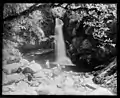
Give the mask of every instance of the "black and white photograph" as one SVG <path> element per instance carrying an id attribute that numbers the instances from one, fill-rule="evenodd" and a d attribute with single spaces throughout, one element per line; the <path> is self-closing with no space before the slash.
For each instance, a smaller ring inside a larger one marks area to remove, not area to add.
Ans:
<path id="1" fill-rule="evenodd" d="M 118 27 L 117 16 L 117 3 L 3 3 L 3 15 L 2 19 L 3 21 L 2 44 L 2 95 L 78 95 L 98 95 L 117 96 L 117 51 L 116 47 Z"/>

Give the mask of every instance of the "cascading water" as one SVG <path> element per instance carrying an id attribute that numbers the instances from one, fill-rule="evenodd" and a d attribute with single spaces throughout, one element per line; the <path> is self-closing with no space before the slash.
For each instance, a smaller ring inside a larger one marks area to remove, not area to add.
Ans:
<path id="1" fill-rule="evenodd" d="M 75 66 L 67 56 L 66 53 L 66 49 L 64 40 L 63 36 L 63 32 L 62 28 L 64 24 L 63 21 L 58 18 L 56 18 L 55 23 L 56 24 L 55 27 L 55 41 L 56 39 L 55 52 L 56 56 L 55 63 L 60 65 L 71 66 Z"/>

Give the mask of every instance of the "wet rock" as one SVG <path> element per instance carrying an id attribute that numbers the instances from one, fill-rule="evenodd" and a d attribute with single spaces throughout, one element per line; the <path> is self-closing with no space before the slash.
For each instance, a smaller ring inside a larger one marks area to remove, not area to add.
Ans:
<path id="1" fill-rule="evenodd" d="M 17 82 L 25 78 L 24 76 L 16 73 L 15 74 L 7 75 L 4 77 L 3 78 L 3 85 L 7 85 L 11 84 L 15 82 Z"/>
<path id="2" fill-rule="evenodd" d="M 22 65 L 18 63 L 14 63 L 12 64 L 8 64 L 3 66 L 3 71 L 7 74 L 11 74 L 17 71 L 18 69 L 18 68 Z"/>

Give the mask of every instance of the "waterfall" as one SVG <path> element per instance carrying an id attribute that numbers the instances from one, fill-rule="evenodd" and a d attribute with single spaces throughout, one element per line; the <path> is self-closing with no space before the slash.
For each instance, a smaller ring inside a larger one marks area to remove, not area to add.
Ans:
<path id="1" fill-rule="evenodd" d="M 56 42 L 55 49 L 55 57 L 56 55 L 55 63 L 61 65 L 71 66 L 75 66 L 69 58 L 68 56 L 67 58 L 66 52 L 66 48 L 63 35 L 63 31 L 62 28 L 64 24 L 63 21 L 58 18 L 56 18 L 55 23 L 55 38 Z"/>

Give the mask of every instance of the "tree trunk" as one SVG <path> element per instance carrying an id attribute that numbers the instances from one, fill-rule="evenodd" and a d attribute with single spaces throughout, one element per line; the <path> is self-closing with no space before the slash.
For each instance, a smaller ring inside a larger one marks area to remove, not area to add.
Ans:
<path id="1" fill-rule="evenodd" d="M 108 64 L 109 65 L 104 68 L 104 69 L 96 71 L 96 75 L 93 79 L 93 81 L 94 83 L 99 84 L 104 87 L 106 87 L 112 91 L 112 92 L 117 93 L 117 62 L 116 58 L 117 60 L 116 56 L 113 61 Z"/>

